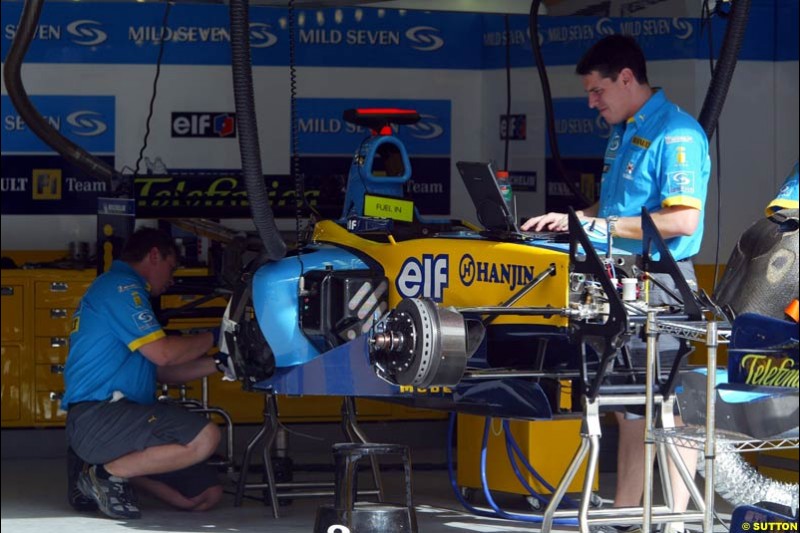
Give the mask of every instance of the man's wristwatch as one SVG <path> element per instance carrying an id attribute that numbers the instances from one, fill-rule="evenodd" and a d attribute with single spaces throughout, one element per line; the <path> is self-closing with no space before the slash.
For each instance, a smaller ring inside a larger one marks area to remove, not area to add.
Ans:
<path id="1" fill-rule="evenodd" d="M 616 229 L 616 225 L 618 221 L 619 217 L 615 215 L 613 215 L 606 218 L 607 227 L 607 231 L 609 235 L 616 237 L 618 236 Z"/>

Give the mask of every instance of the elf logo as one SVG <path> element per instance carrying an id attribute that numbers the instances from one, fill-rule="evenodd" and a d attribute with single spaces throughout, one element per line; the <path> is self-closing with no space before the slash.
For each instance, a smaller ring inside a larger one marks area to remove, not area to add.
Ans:
<path id="1" fill-rule="evenodd" d="M 434 255 L 430 254 L 424 254 L 421 261 L 414 257 L 409 258 L 404 262 L 396 279 L 396 287 L 400 295 L 407 298 L 426 297 L 438 302 L 442 302 L 444 289 L 448 287 L 449 258 L 447 254 Z"/>
<path id="2" fill-rule="evenodd" d="M 224 112 L 173 112 L 171 116 L 171 137 L 176 138 L 236 138 L 236 113 Z"/>

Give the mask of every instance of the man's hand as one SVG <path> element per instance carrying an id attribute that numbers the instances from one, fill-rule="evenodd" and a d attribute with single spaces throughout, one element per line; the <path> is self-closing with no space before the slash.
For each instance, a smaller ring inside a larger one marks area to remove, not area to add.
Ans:
<path id="1" fill-rule="evenodd" d="M 533 217 L 526 221 L 520 228 L 524 231 L 540 231 L 544 230 L 553 231 L 566 231 L 568 228 L 568 214 L 551 212 L 544 215 Z"/>

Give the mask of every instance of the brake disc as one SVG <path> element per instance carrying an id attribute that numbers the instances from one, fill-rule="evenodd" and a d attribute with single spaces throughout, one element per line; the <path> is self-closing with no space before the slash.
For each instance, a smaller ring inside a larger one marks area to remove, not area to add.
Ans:
<path id="1" fill-rule="evenodd" d="M 432 386 L 453 386 L 459 382 L 464 373 L 468 357 L 465 320 L 457 311 L 438 307 L 433 301 L 425 299 L 404 299 L 389 315 L 382 324 L 380 330 L 372 336 L 371 357 L 384 373 L 386 378 L 397 384 L 426 388 Z"/>

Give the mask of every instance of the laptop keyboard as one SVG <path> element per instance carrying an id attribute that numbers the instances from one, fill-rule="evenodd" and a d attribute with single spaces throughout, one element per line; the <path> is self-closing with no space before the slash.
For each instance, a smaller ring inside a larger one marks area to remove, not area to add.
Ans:
<path id="1" fill-rule="evenodd" d="M 520 234 L 525 238 L 531 240 L 541 240 L 553 242 L 568 242 L 569 238 L 569 232 L 552 232 L 554 231 L 537 232 L 521 231 Z"/>

